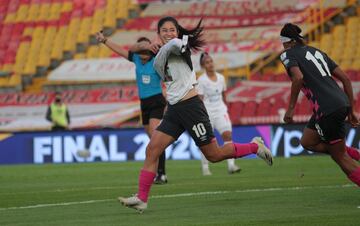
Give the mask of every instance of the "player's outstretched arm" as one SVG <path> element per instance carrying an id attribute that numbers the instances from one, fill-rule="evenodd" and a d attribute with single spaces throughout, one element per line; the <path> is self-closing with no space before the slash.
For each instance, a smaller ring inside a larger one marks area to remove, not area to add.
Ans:
<path id="1" fill-rule="evenodd" d="M 342 71 L 340 67 L 336 67 L 333 71 L 332 75 L 342 82 L 344 89 L 344 91 L 348 97 L 350 102 L 351 111 L 349 112 L 348 119 L 350 123 L 353 127 L 355 127 L 359 126 L 360 123 L 358 118 L 357 118 L 354 105 L 355 105 L 355 99 L 354 101 L 353 91 L 350 79 L 349 78 L 346 74 L 346 73 Z"/>
<path id="2" fill-rule="evenodd" d="M 344 91 L 348 97 L 350 101 L 351 106 L 353 106 L 354 102 L 353 91 L 351 84 L 351 82 L 349 78 L 346 74 L 346 73 L 342 71 L 340 67 L 336 67 L 333 71 L 332 73 L 334 77 L 335 77 L 339 80 L 340 80 L 343 85 L 344 89 Z"/>
<path id="3" fill-rule="evenodd" d="M 299 68 L 300 67 L 291 67 L 290 70 L 291 77 L 292 83 L 291 88 L 290 101 L 288 107 L 286 114 L 285 112 L 284 121 L 287 123 L 292 123 L 293 121 L 293 117 L 296 104 L 299 94 L 303 85 L 303 75 Z"/>
<path id="4" fill-rule="evenodd" d="M 155 56 L 161 47 L 162 46 L 158 43 L 150 43 L 152 44 L 145 42 L 139 42 L 137 43 L 136 43 L 132 46 L 131 46 L 129 50 L 134 53 L 139 53 L 143 51 L 151 51 Z"/>
<path id="5" fill-rule="evenodd" d="M 123 48 L 114 42 L 110 39 L 104 36 L 103 31 L 100 31 L 96 33 L 95 36 L 98 42 L 102 43 L 113 51 L 120 55 L 121 56 L 127 59 L 128 59 L 129 55 L 128 51 Z"/>

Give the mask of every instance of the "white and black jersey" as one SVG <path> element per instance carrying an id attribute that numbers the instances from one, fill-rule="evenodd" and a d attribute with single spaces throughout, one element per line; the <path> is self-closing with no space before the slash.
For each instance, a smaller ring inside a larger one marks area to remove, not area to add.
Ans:
<path id="1" fill-rule="evenodd" d="M 154 65 L 155 69 L 161 77 L 166 87 L 166 97 L 168 102 L 172 105 L 177 103 L 193 88 L 196 83 L 196 77 L 195 73 L 184 57 L 181 52 L 184 47 L 181 39 L 175 38 L 168 42 L 168 43 L 161 47 L 155 58 Z"/>
<path id="2" fill-rule="evenodd" d="M 176 140 L 186 130 L 194 140 L 198 147 L 212 143 L 214 139 L 213 129 L 211 125 L 210 120 L 203 102 L 201 100 L 197 95 L 191 98 L 181 101 L 186 94 L 192 89 L 196 83 L 196 76 L 193 69 L 190 57 L 190 51 L 181 39 L 175 38 L 168 42 L 168 43 L 161 47 L 155 58 L 154 67 L 164 82 L 166 87 L 167 100 L 169 104 L 168 107 L 160 124 L 156 129 L 172 137 Z"/>
<path id="3" fill-rule="evenodd" d="M 302 45 L 296 45 L 284 51 L 280 57 L 283 64 L 288 72 L 289 76 L 291 76 L 290 69 L 292 67 L 299 67 L 303 75 L 304 84 L 303 85 L 302 90 L 305 95 L 310 101 L 312 105 L 315 118 L 317 119 L 330 114 L 341 108 L 350 106 L 349 99 L 343 91 L 332 77 L 332 72 L 338 65 L 322 51 L 313 47 Z"/>

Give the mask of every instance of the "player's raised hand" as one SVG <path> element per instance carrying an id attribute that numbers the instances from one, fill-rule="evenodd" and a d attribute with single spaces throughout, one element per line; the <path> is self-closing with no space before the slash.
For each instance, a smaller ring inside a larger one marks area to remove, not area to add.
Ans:
<path id="1" fill-rule="evenodd" d="M 95 36 L 96 38 L 99 43 L 105 43 L 107 39 L 106 38 L 104 35 L 102 30 L 98 32 L 95 34 Z"/>
<path id="2" fill-rule="evenodd" d="M 153 43 L 149 45 L 149 49 L 152 53 L 157 54 L 158 50 L 159 52 L 160 46 L 155 43 Z"/>
<path id="3" fill-rule="evenodd" d="M 157 37 L 155 37 L 152 41 L 149 47 L 149 50 L 155 54 L 157 54 L 157 52 L 158 52 L 162 45 L 162 44 L 161 40 Z"/>

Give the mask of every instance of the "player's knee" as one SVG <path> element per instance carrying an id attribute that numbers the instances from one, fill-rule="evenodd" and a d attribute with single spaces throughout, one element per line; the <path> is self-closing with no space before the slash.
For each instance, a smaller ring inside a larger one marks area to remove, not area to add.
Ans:
<path id="1" fill-rule="evenodd" d="M 159 152 L 155 151 L 158 149 L 156 145 L 155 145 L 150 142 L 147 146 L 146 149 L 146 158 L 149 159 L 156 159 L 154 160 L 158 159 L 159 155 L 156 154 Z"/>
<path id="2" fill-rule="evenodd" d="M 205 155 L 206 158 L 209 162 L 214 163 L 218 162 L 222 160 L 218 155 Z"/>
<path id="3" fill-rule="evenodd" d="M 146 147 L 146 151 L 145 154 L 147 159 L 149 159 L 151 156 L 152 150 L 151 152 L 151 147 L 149 145 Z"/>
<path id="4" fill-rule="evenodd" d="M 340 164 L 346 162 L 346 157 L 345 153 L 340 152 L 336 151 L 331 151 L 330 154 L 331 158 L 337 163 Z"/>
<path id="5" fill-rule="evenodd" d="M 232 137 L 231 133 L 224 133 L 222 137 L 224 141 L 232 141 Z"/>
<path id="6" fill-rule="evenodd" d="M 311 144 L 304 139 L 301 139 L 300 142 L 301 145 L 304 149 L 311 150 Z"/>
<path id="7" fill-rule="evenodd" d="M 219 159 L 215 158 L 209 158 L 208 161 L 212 163 L 220 162 L 219 161 Z"/>

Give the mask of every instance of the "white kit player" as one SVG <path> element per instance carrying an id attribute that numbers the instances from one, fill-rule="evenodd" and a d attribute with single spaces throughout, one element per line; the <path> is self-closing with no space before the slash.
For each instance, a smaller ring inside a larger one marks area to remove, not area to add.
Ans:
<path id="1" fill-rule="evenodd" d="M 225 98 L 224 93 L 226 89 L 226 85 L 225 81 L 224 76 L 220 74 L 215 71 L 214 63 L 212 57 L 207 53 L 205 52 L 200 55 L 200 63 L 201 67 L 205 69 L 205 73 L 201 75 L 198 79 L 198 85 L 197 87 L 199 96 L 203 101 L 205 105 L 207 111 L 213 128 L 220 133 L 225 144 L 232 143 L 232 125 L 228 114 L 227 107 L 225 103 Z M 201 152 L 202 171 L 203 175 L 211 175 L 211 171 L 209 169 L 209 162 Z M 231 174 L 238 172 L 240 172 L 240 168 L 235 164 L 235 159 L 227 159 L 228 167 L 228 172 Z"/>

